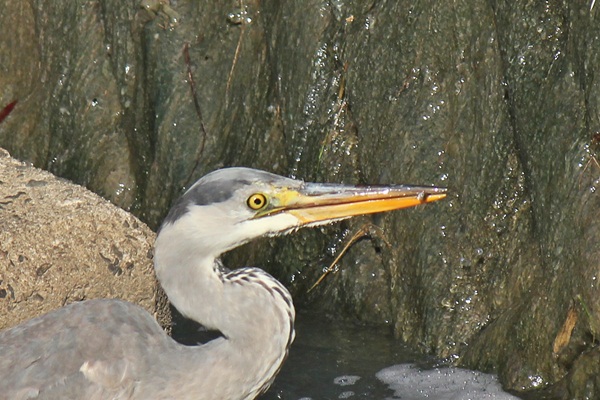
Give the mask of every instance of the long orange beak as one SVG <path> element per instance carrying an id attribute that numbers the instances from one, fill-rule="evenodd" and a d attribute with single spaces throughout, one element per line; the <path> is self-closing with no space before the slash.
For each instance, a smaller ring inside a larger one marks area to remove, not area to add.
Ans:
<path id="1" fill-rule="evenodd" d="M 446 188 L 419 186 L 398 185 L 390 186 L 353 186 L 330 184 L 305 183 L 301 188 L 293 190 L 283 190 L 275 194 L 269 207 L 256 215 L 257 218 L 282 213 L 291 214 L 299 220 L 301 226 L 305 225 L 325 223 L 354 216 L 376 213 L 411 207 L 440 200 L 446 197 Z"/>

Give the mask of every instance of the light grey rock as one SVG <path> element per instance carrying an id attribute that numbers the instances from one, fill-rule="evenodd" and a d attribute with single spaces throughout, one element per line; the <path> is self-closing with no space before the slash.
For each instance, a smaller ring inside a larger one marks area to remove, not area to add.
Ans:
<path id="1" fill-rule="evenodd" d="M 152 250 L 155 234 L 135 217 L 84 188 L 12 158 L 6 150 L 0 148 L 0 328 L 6 328 L 72 302 L 94 298 L 121 298 L 141 305 L 164 322 L 165 311 L 157 312 L 157 287 L 152 264 Z"/>

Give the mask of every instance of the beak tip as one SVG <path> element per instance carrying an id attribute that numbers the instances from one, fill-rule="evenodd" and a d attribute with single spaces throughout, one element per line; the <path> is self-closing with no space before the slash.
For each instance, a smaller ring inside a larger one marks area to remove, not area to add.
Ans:
<path id="1" fill-rule="evenodd" d="M 427 193 L 423 192 L 419 193 L 418 198 L 422 203 L 427 203 L 434 202 L 440 200 L 441 200 L 447 197 L 447 188 L 435 188 L 435 191 L 432 193 Z"/>

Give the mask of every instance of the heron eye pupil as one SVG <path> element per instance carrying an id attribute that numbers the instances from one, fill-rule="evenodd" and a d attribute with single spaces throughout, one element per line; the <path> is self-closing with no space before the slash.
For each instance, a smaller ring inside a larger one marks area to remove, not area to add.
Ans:
<path id="1" fill-rule="evenodd" d="M 257 210 L 262 208 L 266 205 L 267 201 L 265 196 L 264 195 L 259 193 L 260 194 L 254 194 L 249 197 L 247 203 L 250 208 L 254 210 Z"/>

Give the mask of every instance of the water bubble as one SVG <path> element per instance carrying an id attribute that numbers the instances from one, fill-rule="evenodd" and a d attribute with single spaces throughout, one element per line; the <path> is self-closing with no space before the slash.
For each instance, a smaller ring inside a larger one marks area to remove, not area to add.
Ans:
<path id="1" fill-rule="evenodd" d="M 465 257 L 460 257 L 459 263 L 461 267 L 466 268 L 471 267 L 472 265 L 471 260 Z"/>
<path id="2" fill-rule="evenodd" d="M 544 385 L 544 379 L 541 377 L 537 375 L 531 375 L 533 376 L 528 376 L 529 381 L 530 380 L 532 388 L 533 387 L 539 387 L 543 385 Z"/>

